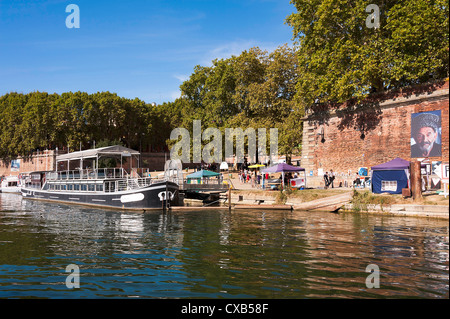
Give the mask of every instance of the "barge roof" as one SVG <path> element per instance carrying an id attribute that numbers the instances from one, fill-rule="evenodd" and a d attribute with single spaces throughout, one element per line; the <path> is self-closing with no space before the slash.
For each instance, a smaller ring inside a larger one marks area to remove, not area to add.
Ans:
<path id="1" fill-rule="evenodd" d="M 118 145 L 114 145 L 116 146 L 111 146 L 74 152 L 57 156 L 56 159 L 57 162 L 62 161 L 73 160 L 77 160 L 91 158 L 98 158 L 103 156 L 110 157 L 120 156 L 127 157 L 141 154 L 137 151 Z"/>

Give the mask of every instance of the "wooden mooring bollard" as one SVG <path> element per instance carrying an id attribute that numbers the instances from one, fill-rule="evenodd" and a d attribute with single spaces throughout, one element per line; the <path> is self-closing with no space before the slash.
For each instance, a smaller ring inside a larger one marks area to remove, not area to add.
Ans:
<path id="1" fill-rule="evenodd" d="M 421 162 L 420 162 L 416 160 L 412 160 L 410 166 L 410 172 L 411 190 L 413 198 L 413 200 L 421 199 L 422 197 L 422 189 L 421 168 Z"/>

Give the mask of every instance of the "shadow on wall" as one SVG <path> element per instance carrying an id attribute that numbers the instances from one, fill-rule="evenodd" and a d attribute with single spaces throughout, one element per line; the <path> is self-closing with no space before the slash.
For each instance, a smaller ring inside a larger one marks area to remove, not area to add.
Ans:
<path id="1" fill-rule="evenodd" d="M 354 98 L 343 103 L 330 102 L 324 103 L 316 103 L 311 106 L 308 111 L 307 120 L 314 125 L 321 125 L 328 124 L 331 117 L 336 116 L 340 119 L 338 126 L 339 130 L 352 128 L 361 132 L 360 138 L 365 139 L 366 133 L 378 127 L 382 119 L 381 103 L 387 100 L 395 100 L 399 98 L 407 98 L 415 95 L 416 96 L 433 93 L 444 85 L 447 82 L 443 80 L 430 83 L 398 89 L 372 94 L 362 100 Z"/>

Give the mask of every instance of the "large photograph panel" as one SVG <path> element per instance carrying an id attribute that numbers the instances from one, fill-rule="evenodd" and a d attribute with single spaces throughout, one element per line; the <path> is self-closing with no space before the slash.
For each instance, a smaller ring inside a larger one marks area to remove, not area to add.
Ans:
<path id="1" fill-rule="evenodd" d="M 436 157 L 441 156 L 441 110 L 433 111 L 417 113 L 412 114 L 411 119 L 411 158 L 432 157 Z"/>

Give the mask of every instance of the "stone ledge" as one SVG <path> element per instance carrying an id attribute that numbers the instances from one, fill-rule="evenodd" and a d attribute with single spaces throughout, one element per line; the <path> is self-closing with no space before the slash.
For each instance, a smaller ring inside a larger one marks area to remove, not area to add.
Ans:
<path id="1" fill-rule="evenodd" d="M 449 219 L 449 206 L 435 205 L 388 205 L 384 206 L 378 205 L 372 205 L 368 204 L 367 207 L 367 211 L 361 211 L 361 213 L 374 213 L 387 215 L 400 216 L 423 217 L 427 217 L 442 218 Z M 343 211 L 347 211 L 354 212 L 353 207 L 351 203 L 344 205 Z"/>

